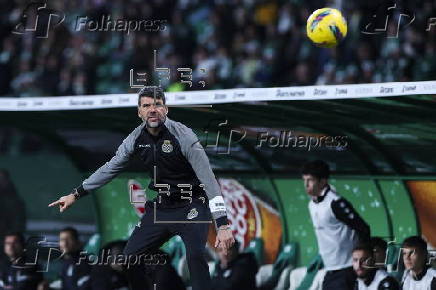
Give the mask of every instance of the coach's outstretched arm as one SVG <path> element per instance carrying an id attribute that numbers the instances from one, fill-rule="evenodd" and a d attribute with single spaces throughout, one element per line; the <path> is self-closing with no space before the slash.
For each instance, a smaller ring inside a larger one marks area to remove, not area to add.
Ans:
<path id="1" fill-rule="evenodd" d="M 143 123 L 124 139 L 122 143 L 118 148 L 115 155 L 111 160 L 107 162 L 92 174 L 90 177 L 83 181 L 81 185 L 75 189 L 68 195 L 62 197 L 48 206 L 50 207 L 59 205 L 60 212 L 62 212 L 71 206 L 79 198 L 88 194 L 92 190 L 97 189 L 106 184 L 119 174 L 126 166 L 134 149 L 134 143 L 137 136 L 145 124 Z"/>

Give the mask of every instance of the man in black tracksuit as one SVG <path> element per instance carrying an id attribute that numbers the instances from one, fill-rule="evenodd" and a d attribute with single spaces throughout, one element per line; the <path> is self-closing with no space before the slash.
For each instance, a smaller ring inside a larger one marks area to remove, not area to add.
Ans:
<path id="1" fill-rule="evenodd" d="M 92 268 L 91 263 L 87 255 L 86 255 L 81 251 L 82 249 L 78 231 L 74 228 L 68 227 L 61 230 L 59 234 L 59 247 L 63 254 L 61 261 L 60 277 L 62 284 L 62 290 L 90 290 L 91 288 L 90 277 Z"/>
<path id="2" fill-rule="evenodd" d="M 236 241 L 231 250 L 224 254 L 222 250 L 218 251 L 219 260 L 215 265 L 215 269 L 212 275 L 212 290 L 256 290 L 256 274 L 258 270 L 258 265 L 253 253 L 239 253 L 239 243 Z"/>
<path id="3" fill-rule="evenodd" d="M 100 187 L 107 183 L 126 167 L 129 161 L 135 159 L 140 161 L 144 165 L 144 169 L 149 172 L 152 179 L 149 188 L 158 192 L 158 196 L 153 202 L 147 201 L 145 208 L 145 212 L 140 222 L 135 228 L 124 250 L 125 255 L 138 256 L 157 248 L 174 235 L 180 235 L 184 242 L 187 252 L 187 261 L 191 276 L 193 290 L 204 290 L 210 288 L 210 278 L 207 264 L 204 257 L 209 222 L 212 216 L 216 223 L 217 235 L 215 246 L 219 246 L 227 250 L 233 244 L 234 239 L 227 220 L 226 210 L 219 186 L 212 171 L 206 154 L 197 137 L 191 129 L 180 123 L 167 118 L 168 108 L 165 104 L 165 97 L 163 91 L 159 88 L 144 88 L 139 92 L 138 103 L 138 115 L 143 121 L 123 142 L 112 159 L 101 167 L 69 195 L 61 197 L 58 201 L 53 202 L 49 206 L 59 205 L 61 213 L 79 198 Z"/>
<path id="4" fill-rule="evenodd" d="M 25 243 L 24 236 L 19 232 L 7 234 L 4 239 L 4 251 L 7 257 L 7 261 L 3 261 L 0 265 L 0 290 L 6 289 L 15 290 L 36 290 L 38 286 L 43 284 L 43 278 L 42 271 L 37 264 L 34 264 L 34 258 L 30 257 L 26 258 L 25 251 Z"/>

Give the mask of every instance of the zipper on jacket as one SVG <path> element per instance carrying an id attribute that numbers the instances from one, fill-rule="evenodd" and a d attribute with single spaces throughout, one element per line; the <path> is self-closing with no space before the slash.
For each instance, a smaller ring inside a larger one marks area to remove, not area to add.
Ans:
<path id="1" fill-rule="evenodd" d="M 156 155 L 156 143 L 153 143 L 153 165 L 156 166 L 157 166 Z"/>
<path id="2" fill-rule="evenodd" d="M 156 147 L 158 142 L 158 139 L 152 138 L 153 144 L 153 170 L 154 172 L 153 176 L 154 180 L 153 183 L 156 184 L 157 182 L 158 177 L 157 162 L 156 151 L 157 151 Z"/>

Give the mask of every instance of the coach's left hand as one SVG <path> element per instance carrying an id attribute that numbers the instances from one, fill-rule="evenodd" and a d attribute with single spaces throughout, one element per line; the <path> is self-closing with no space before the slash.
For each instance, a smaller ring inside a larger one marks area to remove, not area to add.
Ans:
<path id="1" fill-rule="evenodd" d="M 231 248 L 235 241 L 233 236 L 232 231 L 229 225 L 223 225 L 218 228 L 218 231 L 215 244 L 215 247 L 219 247 L 223 248 L 224 251 L 227 255 L 228 250 Z"/>

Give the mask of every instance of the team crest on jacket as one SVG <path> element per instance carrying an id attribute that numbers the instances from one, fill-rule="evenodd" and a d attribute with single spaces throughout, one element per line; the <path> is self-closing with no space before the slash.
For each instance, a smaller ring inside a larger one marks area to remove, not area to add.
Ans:
<path id="1" fill-rule="evenodd" d="M 198 210 L 197 212 L 196 208 L 192 208 L 188 214 L 187 217 L 187 219 L 192 219 L 198 216 Z"/>
<path id="2" fill-rule="evenodd" d="M 170 140 L 164 140 L 164 143 L 162 145 L 162 151 L 166 153 L 169 153 L 173 151 L 173 145 L 172 145 Z"/>

